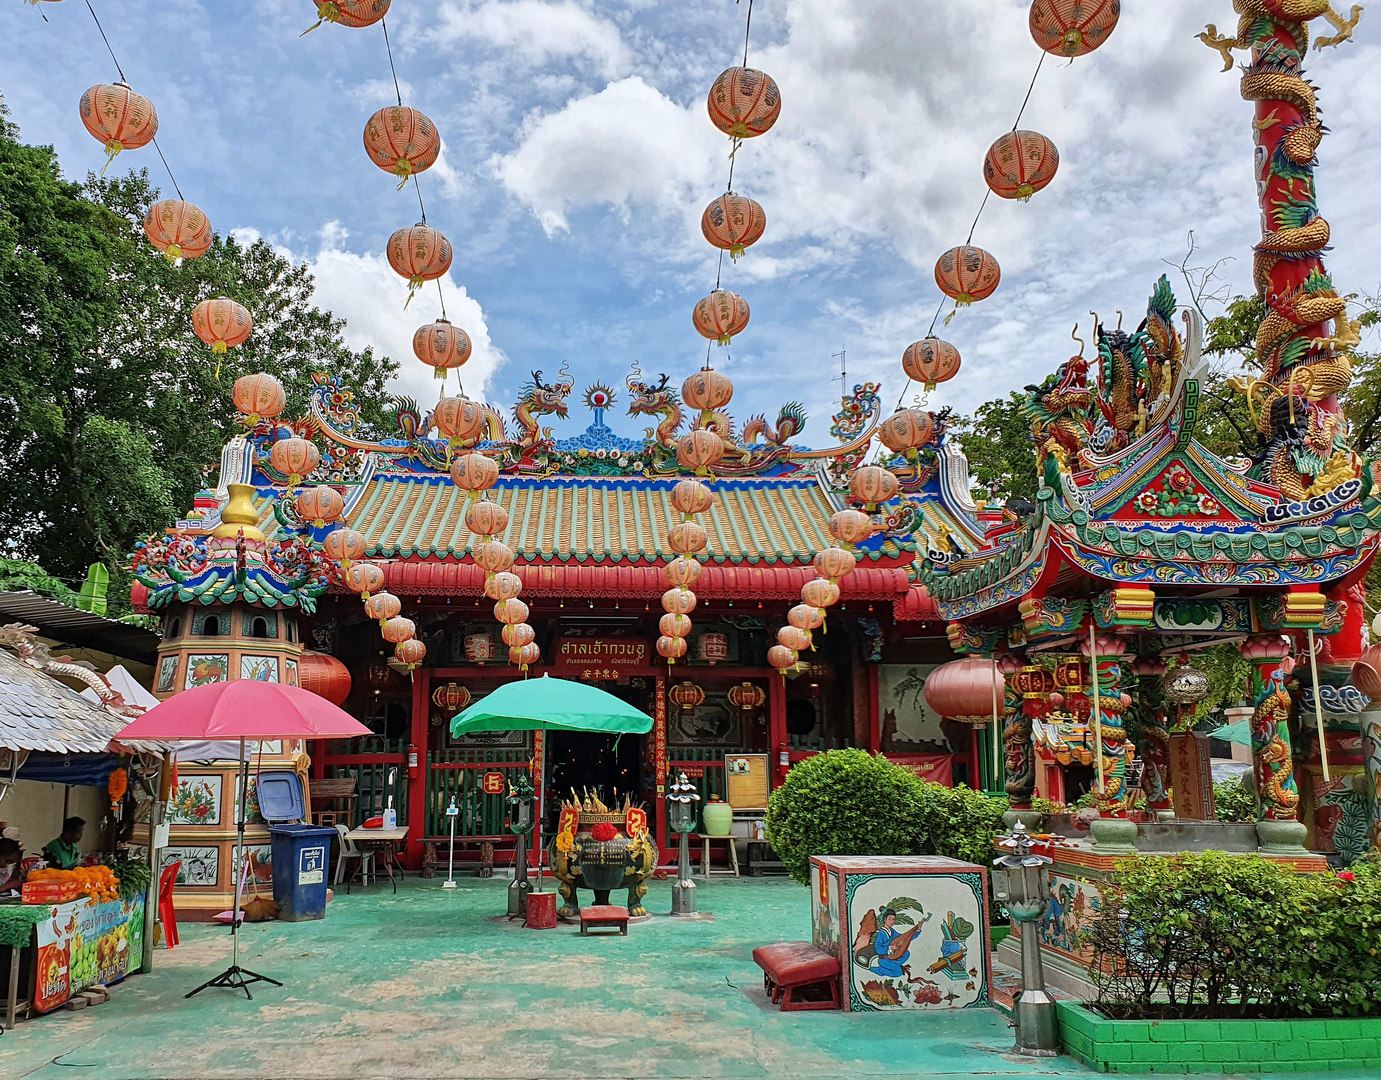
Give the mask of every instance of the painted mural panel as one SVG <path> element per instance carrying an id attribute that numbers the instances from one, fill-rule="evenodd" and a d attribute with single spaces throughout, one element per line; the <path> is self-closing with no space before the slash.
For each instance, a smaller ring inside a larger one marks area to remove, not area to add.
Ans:
<path id="1" fill-rule="evenodd" d="M 277 683 L 279 679 L 278 657 L 270 655 L 241 655 L 240 660 L 240 679 Z"/>
<path id="2" fill-rule="evenodd" d="M 1093 883 L 1051 871 L 1050 876 L 1050 897 L 1046 912 L 1039 925 L 1040 939 L 1045 946 L 1081 964 L 1086 964 L 1091 958 L 1091 950 L 1080 944 L 1081 934 L 1097 912 L 1101 910 L 1101 894 Z"/>
<path id="3" fill-rule="evenodd" d="M 177 665 L 179 657 L 175 654 L 161 658 L 158 679 L 154 692 L 160 693 L 171 692 L 174 688 Z"/>
<path id="4" fill-rule="evenodd" d="M 160 856 L 160 871 L 177 862 L 181 862 L 176 879 L 176 885 L 192 887 L 213 887 L 218 883 L 220 848 L 213 846 L 170 846 L 162 849 Z"/>
<path id="5" fill-rule="evenodd" d="M 188 656 L 184 689 L 225 681 L 228 677 L 229 669 L 229 655 L 225 653 L 207 654 L 192 653 Z"/>
<path id="6" fill-rule="evenodd" d="M 812 941 L 815 946 L 834 955 L 839 956 L 840 923 L 839 919 L 838 890 L 832 874 L 822 871 L 819 865 L 813 862 L 810 869 L 812 901 Z"/>
<path id="7" fill-rule="evenodd" d="M 221 824 L 223 776 L 217 774 L 182 774 L 173 793 L 168 821 L 172 825 L 190 825 L 213 826 Z"/>
<path id="8" fill-rule="evenodd" d="M 927 706 L 924 697 L 924 682 L 937 665 L 929 664 L 879 664 L 879 706 L 883 749 L 900 750 L 913 747 L 917 751 L 947 752 L 951 750 L 941 726 L 941 717 Z"/>

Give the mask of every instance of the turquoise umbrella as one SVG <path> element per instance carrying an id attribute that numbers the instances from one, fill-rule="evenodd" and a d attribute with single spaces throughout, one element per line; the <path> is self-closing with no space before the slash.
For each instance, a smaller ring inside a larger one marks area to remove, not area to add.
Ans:
<path id="1" fill-rule="evenodd" d="M 1251 726 L 1250 720 L 1242 720 L 1234 723 L 1222 726 L 1208 733 L 1211 738 L 1231 742 L 1250 747 L 1252 745 Z"/>
<path id="2" fill-rule="evenodd" d="M 545 676 L 541 678 L 516 680 L 501 686 L 451 719 L 450 728 L 453 737 L 474 733 L 528 730 L 586 731 L 613 734 L 645 734 L 651 731 L 654 719 L 615 696 L 588 684 Z"/>

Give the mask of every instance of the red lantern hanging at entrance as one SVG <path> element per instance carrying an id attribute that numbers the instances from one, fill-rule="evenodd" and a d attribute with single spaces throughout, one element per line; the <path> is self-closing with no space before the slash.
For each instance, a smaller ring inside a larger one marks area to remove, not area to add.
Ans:
<path id="1" fill-rule="evenodd" d="M 762 236 L 765 230 L 765 214 L 760 204 L 753 200 L 728 191 L 710 203 L 702 214 L 702 233 L 710 245 L 728 252 L 734 260 Z"/>
<path id="2" fill-rule="evenodd" d="M 519 646 L 511 646 L 509 650 L 509 662 L 524 671 L 540 660 L 540 648 L 534 643 L 530 642 Z"/>
<path id="3" fill-rule="evenodd" d="M 443 318 L 418 329 L 414 334 L 413 343 L 414 352 L 418 359 L 434 369 L 434 378 L 445 381 L 448 371 L 462 367 L 472 355 L 472 344 L 466 332 Z"/>
<path id="4" fill-rule="evenodd" d="M 373 24 L 385 17 L 392 0 L 313 0 L 317 8 L 318 22 L 303 32 L 304 35 L 320 26 L 324 22 L 329 22 L 352 28 L 362 28 Z"/>
<path id="5" fill-rule="evenodd" d="M 294 488 L 306 476 L 315 470 L 320 461 L 320 453 L 314 443 L 298 436 L 277 440 L 270 449 L 270 464 L 281 474 L 287 477 L 290 488 Z"/>
<path id="6" fill-rule="evenodd" d="M 957 306 L 964 306 L 986 299 L 995 291 L 1000 282 L 1000 268 L 995 258 L 985 250 L 971 245 L 964 245 L 947 251 L 937 261 L 934 274 L 937 285 L 946 295 L 955 300 Z"/>
<path id="7" fill-rule="evenodd" d="M 732 67 L 721 73 L 715 80 L 708 95 L 707 106 L 711 121 L 719 130 L 735 139 L 751 138 L 763 134 L 774 125 L 780 113 L 781 99 L 777 85 L 773 79 L 761 71 L 744 67 Z"/>
<path id="8" fill-rule="evenodd" d="M 514 597 L 496 602 L 494 606 L 494 617 L 498 622 L 509 625 L 527 622 L 529 614 L 529 608 L 525 603 Z"/>
<path id="9" fill-rule="evenodd" d="M 499 540 L 491 540 L 474 546 L 473 554 L 476 564 L 491 573 L 500 573 L 508 570 L 514 564 L 514 553 L 508 545 Z"/>
<path id="10" fill-rule="evenodd" d="M 327 485 L 318 485 L 299 492 L 296 497 L 295 508 L 299 518 L 319 528 L 342 517 L 345 505 L 343 496 L 333 488 Z"/>
<path id="11" fill-rule="evenodd" d="M 198 207 L 191 203 L 176 199 L 168 199 L 153 203 L 145 214 L 143 226 L 150 243 L 170 261 L 175 262 L 179 259 L 195 259 L 205 254 L 214 240 L 214 234 L 208 218 Z"/>
<path id="12" fill-rule="evenodd" d="M 256 425 L 259 419 L 273 419 L 281 413 L 286 403 L 286 395 L 282 382 L 268 373 L 261 372 L 240 377 L 233 386 L 232 398 L 238 410 Z"/>
<path id="13" fill-rule="evenodd" d="M 452 448 L 473 442 L 486 427 L 488 420 L 484 406 L 462 395 L 455 397 L 441 397 L 433 411 L 432 422 L 442 437 L 446 438 Z"/>
<path id="14" fill-rule="evenodd" d="M 705 528 L 695 521 L 690 520 L 678 523 L 669 530 L 667 542 L 670 550 L 681 556 L 689 556 L 704 550 L 709 542 Z"/>
<path id="15" fill-rule="evenodd" d="M 432 693 L 432 700 L 435 705 L 449 715 L 454 715 L 462 711 L 470 704 L 472 697 L 471 692 L 465 687 L 453 682 L 449 682 L 436 688 Z"/>
<path id="16" fill-rule="evenodd" d="M 671 501 L 676 510 L 688 516 L 704 512 L 710 508 L 713 503 L 713 495 L 707 484 L 695 479 L 685 479 L 680 481 L 672 488 Z"/>
<path id="17" fill-rule="evenodd" d="M 766 695 L 762 688 L 751 682 L 744 682 L 733 687 L 728 691 L 727 700 L 731 706 L 745 713 L 752 712 L 762 707 L 766 700 Z"/>
<path id="18" fill-rule="evenodd" d="M 347 528 L 338 528 L 327 534 L 322 543 L 322 552 L 328 559 L 341 563 L 343 567 L 348 568 L 351 561 L 365 554 L 367 547 L 366 537 L 355 530 Z"/>
<path id="19" fill-rule="evenodd" d="M 813 639 L 810 631 L 791 625 L 787 625 L 778 629 L 777 638 L 779 644 L 793 651 L 798 653 L 812 647 Z"/>
<path id="20" fill-rule="evenodd" d="M 250 312 L 240 304 L 227 298 L 201 300 L 193 309 L 191 319 L 194 331 L 201 340 L 211 347 L 213 354 L 223 355 L 232 347 L 238 346 L 247 339 L 252 329 L 252 318 Z"/>
<path id="21" fill-rule="evenodd" d="M 850 551 L 836 547 L 829 547 L 817 553 L 814 560 L 814 567 L 821 577 L 835 582 L 853 572 L 856 567 L 857 557 Z"/>
<path id="22" fill-rule="evenodd" d="M 681 588 L 688 588 L 697 583 L 703 572 L 703 565 L 695 559 L 679 556 L 669 562 L 666 568 L 666 577 L 669 584 Z"/>
<path id="23" fill-rule="evenodd" d="M 833 606 L 839 599 L 840 593 L 838 585 L 825 578 L 817 578 L 809 581 L 802 587 L 801 597 L 804 604 L 813 607 L 823 609 Z"/>
<path id="24" fill-rule="evenodd" d="M 992 192 L 1003 198 L 1028 200 L 1052 181 L 1058 168 L 1059 154 L 1053 142 L 1045 136 L 1033 131 L 1018 130 L 1006 133 L 993 143 L 985 157 L 983 170 L 985 181 Z"/>
<path id="25" fill-rule="evenodd" d="M 938 666 L 925 681 L 924 695 L 927 705 L 943 718 L 963 721 L 978 725 L 990 722 L 993 716 L 995 695 L 998 709 L 1004 706 L 1004 680 L 991 660 L 967 657 Z"/>
<path id="26" fill-rule="evenodd" d="M 465 519 L 467 528 L 478 536 L 491 536 L 505 530 L 509 522 L 508 512 L 500 505 L 486 498 L 471 504 L 466 513 Z"/>
<path id="27" fill-rule="evenodd" d="M 783 672 L 792 667 L 799 661 L 799 655 L 794 651 L 782 645 L 778 644 L 773 646 L 768 650 L 767 659 L 770 666 Z"/>
<path id="28" fill-rule="evenodd" d="M 703 689 L 689 680 L 685 680 L 672 686 L 668 691 L 667 698 L 683 712 L 693 711 L 705 702 L 705 693 Z"/>
<path id="29" fill-rule="evenodd" d="M 501 632 L 502 639 L 507 646 L 519 648 L 535 641 L 535 629 L 530 625 L 523 622 L 514 624 L 505 625 Z"/>
<path id="30" fill-rule="evenodd" d="M 659 622 L 659 631 L 662 636 L 675 637 L 688 637 L 693 626 L 692 620 L 686 615 L 668 612 L 662 616 Z"/>
<path id="31" fill-rule="evenodd" d="M 150 100 L 135 92 L 126 84 L 121 82 L 116 84 L 99 84 L 88 89 L 81 97 L 79 108 L 81 120 L 89 133 L 104 145 L 107 157 L 106 165 L 102 170 L 103 176 L 113 158 L 123 150 L 142 148 L 155 138 L 158 128 L 157 112 Z"/>
<path id="32" fill-rule="evenodd" d="M 657 648 L 658 654 L 669 661 L 670 663 L 685 656 L 688 650 L 688 645 L 686 639 L 678 637 L 660 636 L 657 642 Z"/>
<path id="33" fill-rule="evenodd" d="M 674 588 L 663 593 L 662 600 L 662 606 L 667 613 L 688 614 L 694 611 L 697 599 L 695 593 L 688 589 Z"/>
<path id="34" fill-rule="evenodd" d="M 414 670 L 425 658 L 427 649 L 424 643 L 414 638 L 410 638 L 396 643 L 394 652 L 395 658 L 401 663 L 407 666 L 409 671 Z"/>
<path id="35" fill-rule="evenodd" d="M 799 604 L 792 607 L 788 612 L 788 621 L 790 625 L 805 630 L 812 630 L 820 628 L 824 624 L 825 614 L 823 610 L 804 604 Z"/>
<path id="36" fill-rule="evenodd" d="M 1029 15 L 1030 33 L 1039 47 L 1053 55 L 1071 58 L 1085 55 L 1103 44 L 1117 24 L 1121 9 L 1121 0 L 1033 0 Z"/>
<path id="37" fill-rule="evenodd" d="M 496 601 L 503 601 L 518 597 L 522 589 L 522 581 L 519 576 L 509 571 L 494 574 L 487 579 L 485 585 L 485 596 Z"/>
<path id="38" fill-rule="evenodd" d="M 386 641 L 397 644 L 415 637 L 416 629 L 415 623 L 411 620 L 400 616 L 395 616 L 387 619 L 382 628 L 382 635 Z"/>
<path id="39" fill-rule="evenodd" d="M 412 227 L 396 230 L 390 238 L 386 250 L 388 260 L 392 268 L 409 282 L 408 300 L 404 304 L 405 309 L 415 294 L 425 282 L 435 280 L 445 275 L 452 263 L 453 251 L 448 239 L 437 230 L 420 223 Z"/>
<path id="40" fill-rule="evenodd" d="M 689 408 L 700 411 L 702 415 L 720 410 L 726 407 L 732 399 L 734 389 L 732 381 L 728 376 L 707 367 L 687 378 L 682 384 L 682 400 Z"/>
<path id="41" fill-rule="evenodd" d="M 903 370 L 911 380 L 923 383 L 925 390 L 930 391 L 939 383 L 948 381 L 958 373 L 961 363 L 960 353 L 952 344 L 933 337 L 929 337 L 908 346 L 901 357 Z"/>
<path id="42" fill-rule="evenodd" d="M 749 306 L 742 296 L 727 290 L 715 289 L 710 295 L 699 300 L 693 309 L 692 320 L 698 334 L 723 346 L 729 344 L 733 336 L 739 333 L 747 326 L 750 316 Z"/>
<path id="43" fill-rule="evenodd" d="M 400 615 L 401 611 L 401 603 L 397 597 L 387 592 L 372 593 L 368 600 L 364 601 L 364 610 L 367 617 L 379 622 L 382 629 L 391 620 Z"/>
<path id="44" fill-rule="evenodd" d="M 383 587 L 386 581 L 386 575 L 382 568 L 372 563 L 362 562 L 354 562 L 344 573 L 345 584 L 353 591 L 360 594 L 362 598 L 367 600 L 374 591 Z"/>
<path id="45" fill-rule="evenodd" d="M 879 439 L 887 448 L 895 453 L 906 453 L 908 457 L 914 457 L 914 451 L 930 443 L 934 435 L 934 422 L 930 413 L 917 407 L 899 409 L 877 427 Z"/>
<path id="46" fill-rule="evenodd" d="M 492 488 L 497 481 L 500 469 L 494 460 L 477 451 L 457 457 L 452 463 L 451 470 L 452 479 L 457 487 L 470 492 L 476 492 Z"/>
<path id="47" fill-rule="evenodd" d="M 850 491 L 853 496 L 871 507 L 888 501 L 896 496 L 900 489 L 900 482 L 892 472 L 875 465 L 871 465 L 856 469 L 850 478 Z"/>
<path id="48" fill-rule="evenodd" d="M 725 448 L 723 440 L 716 432 L 706 429 L 696 429 L 684 435 L 678 443 L 677 456 L 678 463 L 684 468 L 691 470 L 700 475 L 706 475 L 712 467 L 722 459 Z"/>
<path id="49" fill-rule="evenodd" d="M 380 168 L 399 177 L 399 190 L 405 185 L 408 178 L 429 168 L 438 158 L 440 147 L 440 135 L 430 118 L 420 111 L 406 106 L 394 105 L 381 109 L 370 117 L 364 128 L 363 142 L 370 160 Z"/>
<path id="50" fill-rule="evenodd" d="M 875 527 L 871 516 L 861 511 L 848 509 L 836 512 L 829 520 L 828 528 L 832 536 L 842 543 L 854 545 L 864 542 L 872 535 Z"/>

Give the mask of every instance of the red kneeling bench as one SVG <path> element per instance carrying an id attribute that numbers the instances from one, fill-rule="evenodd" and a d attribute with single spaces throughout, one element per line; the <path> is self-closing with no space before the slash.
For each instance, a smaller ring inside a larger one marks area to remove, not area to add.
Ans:
<path id="1" fill-rule="evenodd" d="M 759 947 L 753 951 L 754 962 L 763 969 L 765 991 L 773 1003 L 780 1002 L 781 1011 L 840 1009 L 839 982 L 841 967 L 838 958 L 808 942 L 789 942 Z"/>
<path id="2" fill-rule="evenodd" d="M 610 905 L 597 905 L 580 908 L 580 931 L 582 936 L 587 936 L 590 929 L 610 929 L 619 931 L 623 936 L 627 936 L 628 931 L 629 913 L 627 907 Z"/>

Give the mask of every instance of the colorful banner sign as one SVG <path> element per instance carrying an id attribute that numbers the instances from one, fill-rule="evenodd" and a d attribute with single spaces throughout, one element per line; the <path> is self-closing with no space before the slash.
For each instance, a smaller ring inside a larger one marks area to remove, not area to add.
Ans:
<path id="1" fill-rule="evenodd" d="M 48 1012 L 60 1006 L 72 996 L 99 982 L 107 985 L 117 982 L 142 963 L 144 922 L 144 900 L 140 897 L 130 901 L 96 901 L 86 898 L 51 907 L 50 917 L 35 926 L 37 958 L 34 998 L 35 1013 Z"/>

